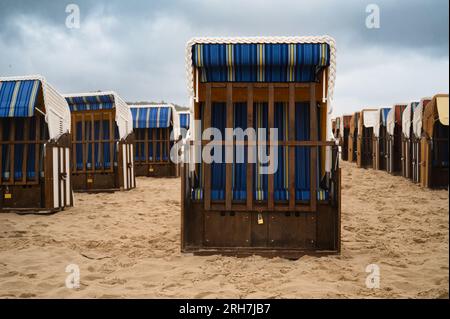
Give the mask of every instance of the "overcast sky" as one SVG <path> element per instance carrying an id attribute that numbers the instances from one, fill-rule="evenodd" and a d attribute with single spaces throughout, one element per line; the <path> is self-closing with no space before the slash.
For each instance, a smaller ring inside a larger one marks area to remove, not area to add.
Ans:
<path id="1" fill-rule="evenodd" d="M 335 95 L 333 106 L 335 115 L 352 112 L 365 107 L 389 106 L 397 102 L 416 100 L 440 92 L 448 93 L 449 79 L 449 0 L 344 0 L 303 1 L 295 0 L 172 0 L 158 1 L 138 0 L 116 1 L 0 0 L 0 75 L 41 74 L 62 93 L 101 90 L 115 90 L 127 101 L 163 101 L 186 105 L 188 101 L 185 65 L 185 45 L 189 38 L 197 36 L 331 35 L 337 40 L 337 73 Z M 66 6 L 71 3 L 78 4 L 81 14 L 80 29 L 66 28 Z M 373 3 L 380 7 L 380 29 L 366 28 L 366 6 Z"/>

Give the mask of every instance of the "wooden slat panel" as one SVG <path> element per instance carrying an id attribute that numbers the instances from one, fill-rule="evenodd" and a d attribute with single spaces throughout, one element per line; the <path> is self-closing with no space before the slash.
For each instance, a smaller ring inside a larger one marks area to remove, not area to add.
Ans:
<path id="1" fill-rule="evenodd" d="M 156 161 L 156 154 L 157 146 L 156 142 L 157 138 L 157 130 L 158 129 L 154 128 L 152 130 L 152 155 L 153 153 L 152 162 L 155 163 Z"/>
<path id="2" fill-rule="evenodd" d="M 85 115 L 83 114 L 81 115 L 82 127 L 82 139 L 81 139 L 83 144 L 81 145 L 83 145 L 82 150 L 83 148 L 83 167 L 82 171 L 85 172 L 86 172 L 87 155 L 88 145 L 87 141 L 86 140 L 86 128 Z"/>
<path id="3" fill-rule="evenodd" d="M 293 210 L 287 205 L 275 205 L 272 211 L 283 212 L 312 212 L 311 208 L 308 202 L 300 203 L 297 202 Z M 247 212 L 248 210 L 246 204 L 233 203 L 230 211 L 237 212 Z M 215 201 L 211 205 L 211 211 L 226 211 L 225 203 L 219 203 Z M 263 212 L 267 211 L 267 204 L 257 203 L 253 205 L 253 210 L 259 212 Z"/>
<path id="4" fill-rule="evenodd" d="M 231 209 L 232 197 L 232 163 L 226 162 L 226 186 L 225 193 L 226 209 L 229 210 Z M 233 95 L 232 87 L 231 83 L 227 83 L 227 90 L 226 113 L 226 128 L 233 128 L 233 98 L 232 93 Z M 225 149 L 225 153 L 226 155 L 229 148 L 234 146 L 226 146 Z"/>
<path id="5" fill-rule="evenodd" d="M 294 210 L 295 204 L 295 147 L 289 147 L 288 155 L 289 157 L 289 167 L 288 171 L 289 181 L 289 207 Z M 288 136 L 289 141 L 295 141 L 296 137 L 295 136 L 295 84 L 291 83 L 289 85 L 289 90 L 288 121 L 288 128 L 289 138 Z"/>
<path id="6" fill-rule="evenodd" d="M 28 152 L 28 148 L 29 148 L 28 144 L 23 145 L 24 148 L 23 151 L 22 173 L 22 182 L 25 183 L 27 179 L 27 166 Z M 24 127 L 24 140 L 28 140 L 29 139 L 30 129 L 30 118 L 26 118 L 25 120 Z"/>
<path id="7" fill-rule="evenodd" d="M 209 210 L 211 206 L 211 165 L 205 163 L 202 159 L 202 164 L 204 167 L 204 206 L 206 210 Z M 211 84 L 207 82 L 206 87 L 206 100 L 203 117 L 204 117 L 204 130 L 211 127 L 211 114 L 212 110 L 211 91 Z"/>
<path id="8" fill-rule="evenodd" d="M 100 169 L 104 170 L 105 168 L 104 162 L 105 163 L 103 155 L 103 118 L 104 114 L 102 111 L 100 119 L 99 134 L 99 154 L 98 154 L 101 164 L 102 162 L 102 168 Z"/>
<path id="9" fill-rule="evenodd" d="M 147 128 L 145 128 L 144 143 L 144 147 L 145 163 L 148 164 L 149 162 L 149 129 Z"/>
<path id="10" fill-rule="evenodd" d="M 111 172 L 114 171 L 114 155 L 115 133 L 112 114 L 111 112 L 108 113 L 109 129 L 109 137 L 110 143 L 109 141 L 110 151 L 110 170 Z"/>
<path id="11" fill-rule="evenodd" d="M 248 159 L 247 168 L 246 180 L 247 188 L 247 208 L 250 212 L 253 208 L 253 164 Z M 249 128 L 254 126 L 253 121 L 253 85 L 249 84 L 248 88 L 247 107 L 247 127 Z M 252 148 L 248 148 L 249 159 L 250 159 L 250 152 L 255 153 L 249 149 Z"/>
<path id="12" fill-rule="evenodd" d="M 77 127 L 76 116 L 72 114 L 71 118 L 72 124 L 72 171 L 74 171 L 75 172 L 77 168 L 76 166 L 77 164 L 76 160 L 77 156 L 77 144 L 78 146 L 77 139 Z"/>
<path id="13" fill-rule="evenodd" d="M 163 162 L 163 143 L 164 145 L 163 140 L 163 130 L 161 127 L 159 130 L 159 142 L 160 156 L 159 161 L 162 162 Z"/>
<path id="14" fill-rule="evenodd" d="M 274 126 L 274 86 L 273 84 L 269 84 L 268 89 L 269 93 L 268 112 L 268 121 L 269 137 L 269 141 L 272 137 L 270 131 Z M 274 206 L 274 174 L 268 174 L 268 208 L 269 210 L 273 210 Z M 272 165 L 274 160 L 273 156 L 274 156 L 273 152 L 271 151 L 269 146 L 270 161 L 270 165 Z"/>
<path id="15" fill-rule="evenodd" d="M 171 131 L 170 127 L 168 128 L 166 128 L 166 150 L 167 158 L 167 162 L 170 163 L 170 135 Z M 174 138 L 176 138 L 175 135 Z"/>
<path id="16" fill-rule="evenodd" d="M 35 145 L 35 171 L 36 181 L 39 181 L 40 175 L 40 167 L 39 163 L 40 159 L 41 146 L 39 142 L 41 139 L 41 117 L 40 115 L 36 115 L 36 126 Z"/>
<path id="17" fill-rule="evenodd" d="M 315 146 L 332 146 L 336 145 L 334 141 L 308 141 L 304 140 L 306 141 L 278 141 L 277 144 L 279 146 L 308 146 L 306 147 Z M 211 145 L 231 145 L 231 143 L 224 143 L 217 141 L 212 140 L 214 141 L 202 141 L 203 146 L 207 144 Z M 248 145 L 247 141 L 234 141 L 234 145 Z M 264 145 L 270 145 L 270 141 L 266 143 L 265 141 L 260 141 L 259 144 Z M 188 142 L 192 145 L 194 145 L 194 141 L 192 141 Z"/>
<path id="18" fill-rule="evenodd" d="M 2 182 L 3 176 L 3 171 L 2 167 L 3 163 L 3 147 L 4 146 L 0 145 L 0 183 Z M 3 132 L 4 128 L 3 125 L 7 122 L 1 119 L 0 119 L 0 143 L 3 139 Z"/>
<path id="19" fill-rule="evenodd" d="M 91 138 L 90 142 L 91 146 L 91 170 L 94 171 L 95 169 L 95 146 L 94 148 L 95 142 L 94 144 L 95 138 L 94 121 L 94 115 L 92 112 L 90 117 L 91 125 Z"/>
<path id="20" fill-rule="evenodd" d="M 316 210 L 317 198 L 317 184 L 316 186 L 317 178 L 317 147 L 310 147 L 310 169 L 311 173 L 310 178 L 310 196 L 311 200 L 310 201 L 311 208 L 314 212 Z M 310 87 L 310 140 L 317 141 L 318 137 L 317 119 L 317 115 L 316 96 L 315 98 L 316 90 L 316 84 L 311 82 Z"/>
<path id="21" fill-rule="evenodd" d="M 13 143 L 10 147 L 10 180 L 13 185 L 15 181 L 14 175 L 15 165 L 14 160 L 15 146 Z M 15 126 L 15 121 L 11 121 L 10 132 L 10 139 L 9 137 L 10 142 L 14 141 L 15 137 L 15 133 L 16 129 Z"/>
<path id="22" fill-rule="evenodd" d="M 53 165 L 57 165 L 57 163 L 54 163 L 52 154 L 53 150 L 53 146 L 49 146 L 51 147 L 47 147 L 42 151 L 46 154 L 43 154 L 43 164 L 45 172 L 44 197 L 45 207 L 49 209 L 54 207 L 54 203 L 53 199 L 54 195 L 53 190 L 54 192 L 53 185 Z M 44 131 L 42 135 L 45 135 Z"/>
<path id="23" fill-rule="evenodd" d="M 285 83 L 265 83 L 245 82 L 236 82 L 231 84 L 235 88 L 247 88 L 252 85 L 256 88 L 267 88 L 271 85 L 276 88 L 288 88 L 289 84 Z M 213 82 L 215 83 L 211 83 L 213 89 L 214 88 L 224 88 L 230 83 L 226 82 Z M 293 83 L 293 85 L 297 88 L 307 88 L 309 87 L 308 83 Z M 205 85 L 206 87 L 206 83 L 200 83 L 200 91 L 202 90 Z"/>
<path id="24" fill-rule="evenodd" d="M 57 151 L 57 162 L 56 164 L 58 168 L 57 171 L 57 175 L 52 178 L 57 178 L 57 190 L 59 195 L 58 198 L 58 204 L 60 208 L 63 206 L 62 201 L 63 193 L 62 195 L 61 188 L 61 183 L 62 181 L 60 177 L 61 167 L 61 160 L 60 162 L 61 156 L 61 148 L 55 146 L 55 147 Z"/>

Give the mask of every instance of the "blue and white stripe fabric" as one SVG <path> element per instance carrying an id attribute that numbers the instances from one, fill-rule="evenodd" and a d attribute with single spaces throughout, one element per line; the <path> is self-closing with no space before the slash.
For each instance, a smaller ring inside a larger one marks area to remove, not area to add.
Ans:
<path id="1" fill-rule="evenodd" d="M 138 107 L 134 107 L 132 106 L 130 107 L 133 119 L 133 129 L 148 128 L 166 128 L 170 127 L 171 123 L 172 109 L 170 106 L 160 106 Z"/>
<path id="2" fill-rule="evenodd" d="M 69 105 L 71 112 L 81 111 L 98 110 L 106 110 L 114 108 L 114 95 L 97 95 L 93 94 L 92 96 L 84 96 L 70 97 L 66 97 L 66 100 Z"/>
<path id="3" fill-rule="evenodd" d="M 192 55 L 193 64 L 199 71 L 199 77 L 202 82 L 309 82 L 314 81 L 317 74 L 320 70 L 330 65 L 330 46 L 325 43 L 303 43 L 285 44 L 273 43 L 259 44 L 254 43 L 250 44 L 194 44 Z"/>
<path id="4" fill-rule="evenodd" d="M 179 117 L 180 125 L 181 128 L 189 129 L 190 125 L 190 114 L 188 113 L 179 113 Z"/>
<path id="5" fill-rule="evenodd" d="M 36 102 L 41 84 L 40 80 L 19 80 L 15 81 L 0 81 L 0 117 L 30 117 L 34 116 Z"/>

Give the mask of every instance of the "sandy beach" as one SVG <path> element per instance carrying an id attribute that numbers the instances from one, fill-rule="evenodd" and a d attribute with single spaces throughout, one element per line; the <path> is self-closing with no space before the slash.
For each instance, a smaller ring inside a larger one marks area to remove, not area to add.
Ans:
<path id="1" fill-rule="evenodd" d="M 215 256 L 201 257 L 180 253 L 180 179 L 138 178 L 136 190 L 111 194 L 75 194 L 75 207 L 50 216 L 0 214 L 0 298 L 110 298 L 114 297 L 131 298 L 350 298 L 358 297 L 393 298 L 449 298 L 449 231 L 448 190 L 434 191 L 422 188 L 399 176 L 391 176 L 381 171 L 357 169 L 355 165 L 343 162 L 342 219 L 342 254 L 337 256 L 317 257 L 305 256 L 295 261 L 277 258 L 269 259 L 255 256 L 246 258 Z M 67 289 L 65 267 L 70 264 L 76 264 L 80 267 L 81 285 L 79 289 Z M 380 267 L 380 289 L 366 288 L 366 265 L 375 263 Z"/>

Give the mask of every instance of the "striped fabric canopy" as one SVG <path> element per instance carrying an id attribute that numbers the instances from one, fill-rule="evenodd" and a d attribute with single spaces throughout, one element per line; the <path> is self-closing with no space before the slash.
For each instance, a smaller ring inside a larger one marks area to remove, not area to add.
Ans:
<path id="1" fill-rule="evenodd" d="M 285 44 L 274 43 L 258 44 L 195 44 L 193 47 L 192 57 L 194 66 L 199 69 L 201 82 L 309 82 L 314 81 L 317 73 L 321 69 L 330 65 L 330 49 L 328 44 L 322 43 L 307 43 Z"/>
<path id="2" fill-rule="evenodd" d="M 34 116 L 35 106 L 39 90 L 41 86 L 41 82 L 38 80 L 19 80 L 15 81 L 0 81 L 0 117 L 30 117 Z"/>
<path id="3" fill-rule="evenodd" d="M 181 113 L 179 114 L 180 126 L 182 128 L 189 129 L 190 125 L 190 114 L 188 113 Z"/>
<path id="4" fill-rule="evenodd" d="M 66 97 L 67 102 L 69 105 L 71 112 L 78 111 L 99 110 L 114 109 L 114 95 L 96 95 L 94 94 L 90 96 Z"/>
<path id="5" fill-rule="evenodd" d="M 151 107 L 131 107 L 131 111 L 133 119 L 133 128 L 166 128 L 170 127 L 171 123 L 171 119 L 172 109 L 170 106 L 153 106 Z"/>

